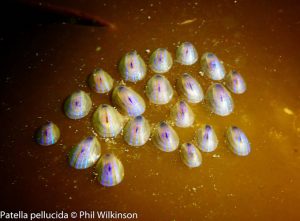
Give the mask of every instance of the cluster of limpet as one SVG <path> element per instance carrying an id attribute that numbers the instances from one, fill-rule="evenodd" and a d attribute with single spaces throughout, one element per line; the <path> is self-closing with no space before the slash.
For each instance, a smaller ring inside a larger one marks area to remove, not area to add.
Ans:
<path id="1" fill-rule="evenodd" d="M 199 167 L 202 163 L 202 157 L 201 152 L 212 152 L 216 150 L 219 142 L 213 126 L 208 124 L 202 124 L 195 132 L 195 136 L 193 141 L 180 144 L 180 139 L 173 126 L 180 128 L 192 127 L 195 120 L 195 115 L 189 104 L 198 104 L 204 100 L 212 113 L 221 116 L 229 116 L 234 110 L 234 103 L 231 93 L 240 94 L 246 92 L 246 83 L 239 72 L 232 70 L 227 74 L 222 63 L 215 54 L 208 52 L 200 57 L 201 71 L 210 79 L 216 81 L 224 80 L 223 84 L 219 82 L 210 84 L 205 94 L 199 82 L 190 73 L 183 73 L 176 81 L 176 88 L 180 98 L 170 110 L 170 122 L 166 119 L 156 123 L 152 129 L 149 122 L 143 115 L 146 109 L 146 103 L 141 95 L 128 86 L 119 84 L 103 69 L 95 69 L 88 78 L 88 84 L 91 90 L 96 93 L 107 93 L 112 91 L 111 96 L 112 104 L 100 104 L 92 115 L 92 125 L 98 135 L 103 138 L 113 138 L 117 136 L 123 131 L 123 139 L 128 145 L 138 148 L 144 145 L 150 140 L 155 147 L 164 152 L 171 152 L 179 149 L 180 155 L 184 164 L 191 168 Z M 69 165 L 76 169 L 85 169 L 95 166 L 98 182 L 104 186 L 114 186 L 122 182 L 124 175 L 124 168 L 120 159 L 112 153 L 106 153 L 102 155 L 101 144 L 96 136 L 88 136 L 83 139 L 69 151 Z M 173 88 L 166 76 L 168 71 L 172 68 L 173 60 L 171 53 L 166 48 L 158 48 L 150 55 L 148 67 L 155 73 L 147 82 L 145 86 L 145 95 L 150 103 L 157 105 L 165 105 L 171 101 L 174 93 Z M 135 83 L 145 78 L 147 71 L 146 64 L 137 51 L 132 51 L 125 54 L 119 62 L 119 71 L 122 78 L 126 81 Z M 88 115 L 92 106 L 91 98 L 87 92 L 79 90 L 72 93 L 64 102 L 64 114 L 71 119 L 78 120 Z M 243 131 L 236 126 L 229 126 L 226 132 L 227 144 L 229 149 L 238 156 L 247 156 L 251 151 L 249 140 Z M 35 139 L 38 144 L 45 146 L 53 145 L 60 139 L 60 129 L 51 121 L 36 130 Z M 177 48 L 175 61 L 182 65 L 192 65 L 198 62 L 198 53 L 194 45 L 189 42 L 184 42 Z"/>

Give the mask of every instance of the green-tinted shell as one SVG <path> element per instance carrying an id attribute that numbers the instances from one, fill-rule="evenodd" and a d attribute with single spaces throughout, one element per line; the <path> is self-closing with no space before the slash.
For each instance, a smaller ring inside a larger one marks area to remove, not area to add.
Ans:
<path id="1" fill-rule="evenodd" d="M 232 127 L 229 127 L 226 134 L 227 136 L 228 146 L 231 151 L 237 155 L 242 156 L 246 156 L 250 153 L 251 149 L 250 144 L 247 137 L 243 131 L 239 128 L 235 126 L 230 126 Z"/>
<path id="2" fill-rule="evenodd" d="M 101 104 L 94 113 L 93 116 L 93 125 L 97 133 L 102 137 L 115 137 L 120 133 L 123 128 L 124 124 L 124 119 L 122 115 L 114 108 L 111 106 L 107 104 Z"/>
<path id="3" fill-rule="evenodd" d="M 173 60 L 171 54 L 164 48 L 158 48 L 151 54 L 150 58 L 150 62 L 149 64 L 151 69 L 156 73 L 164 73 L 169 71 L 172 66 L 173 62 Z"/>
<path id="4" fill-rule="evenodd" d="M 124 168 L 122 162 L 113 154 L 104 154 L 100 159 L 96 167 L 98 175 L 98 182 L 104 186 L 109 187 L 114 186 L 118 184 L 123 180 L 124 176 Z"/>
<path id="5" fill-rule="evenodd" d="M 66 100 L 64 104 L 64 109 L 66 116 L 70 118 L 71 119 L 80 119 L 86 116 L 89 112 L 92 106 L 92 102 L 90 96 L 85 92 L 81 90 L 78 90 L 70 95 Z"/>
<path id="6" fill-rule="evenodd" d="M 43 146 L 47 146 L 55 144 L 59 139 L 60 137 L 60 131 L 56 124 L 53 123 L 53 122 L 49 122 L 43 125 L 39 128 L 38 129 L 35 134 L 35 141 L 39 144 Z"/>
<path id="7" fill-rule="evenodd" d="M 106 93 L 110 91 L 112 89 L 114 81 L 112 77 L 105 71 L 102 69 L 95 69 L 91 75 L 89 77 L 88 82 L 91 89 L 97 93 Z"/>
<path id="8" fill-rule="evenodd" d="M 200 152 L 195 146 L 194 144 L 190 143 L 184 143 L 183 145 L 182 143 L 180 150 L 181 158 L 185 165 L 191 168 L 198 167 L 202 164 L 202 156 Z"/>
<path id="9" fill-rule="evenodd" d="M 194 122 L 195 117 L 193 112 L 189 105 L 184 101 L 182 100 L 180 100 L 172 107 L 171 112 L 171 117 L 172 121 L 174 121 L 176 126 L 185 128 L 188 127 L 192 126 L 192 125 Z"/>
<path id="10" fill-rule="evenodd" d="M 99 142 L 96 137 L 92 136 L 86 138 L 79 143 L 71 149 L 69 156 L 69 164 L 73 167 L 77 169 L 85 169 L 94 165 L 97 160 L 98 160 L 101 154 L 101 146 Z"/>

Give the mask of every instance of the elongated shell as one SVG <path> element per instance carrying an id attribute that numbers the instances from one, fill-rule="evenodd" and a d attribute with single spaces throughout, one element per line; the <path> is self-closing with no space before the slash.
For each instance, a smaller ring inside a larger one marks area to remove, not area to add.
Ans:
<path id="1" fill-rule="evenodd" d="M 79 143 L 71 149 L 69 156 L 69 164 L 73 167 L 77 169 L 85 169 L 94 165 L 99 158 L 101 154 L 101 146 L 99 142 L 96 137 L 92 136 L 91 136 L 84 139 Z"/>
<path id="2" fill-rule="evenodd" d="M 194 78 L 190 75 L 186 73 L 183 73 L 179 79 L 177 79 L 177 89 L 179 93 L 187 102 L 194 103 L 198 103 L 202 101 L 204 97 L 202 88 L 196 79 Z"/>
<path id="3" fill-rule="evenodd" d="M 184 42 L 177 48 L 176 55 L 176 61 L 183 65 L 191 65 L 195 63 L 198 59 L 198 55 L 197 51 L 192 43 L 188 42 Z"/>
<path id="4" fill-rule="evenodd" d="M 89 77 L 88 82 L 90 87 L 94 92 L 99 93 L 106 93 L 110 91 L 112 89 L 114 81 L 112 77 L 105 71 L 102 69 L 95 69 L 91 75 Z"/>
<path id="5" fill-rule="evenodd" d="M 194 144 L 190 143 L 184 143 L 183 145 L 182 143 L 180 150 L 181 158 L 185 165 L 191 168 L 199 167 L 202 163 L 202 156 L 200 152 L 195 146 Z"/>
<path id="6" fill-rule="evenodd" d="M 188 104 L 184 101 L 183 100 L 179 101 L 172 107 L 171 112 L 171 117 L 174 122 L 175 122 L 176 126 L 185 128 L 186 127 L 190 127 L 194 122 L 194 114 L 192 110 Z"/>
<path id="7" fill-rule="evenodd" d="M 167 78 L 159 74 L 156 74 L 148 80 L 146 87 L 146 94 L 150 101 L 151 102 L 155 104 L 160 104 L 158 105 L 166 104 L 172 99 L 173 95 L 173 90 L 171 85 Z"/>
<path id="8" fill-rule="evenodd" d="M 142 116 L 138 116 L 128 121 L 124 129 L 124 139 L 129 145 L 138 147 L 143 145 L 149 140 L 150 134 L 150 126 L 148 120 L 147 120 Z"/>
<path id="9" fill-rule="evenodd" d="M 246 90 L 246 84 L 241 74 L 234 70 L 233 70 L 228 73 L 228 74 L 225 78 L 226 87 L 232 92 L 236 94 L 241 94 L 245 92 Z"/>
<path id="10" fill-rule="evenodd" d="M 35 141 L 39 144 L 43 146 L 47 146 L 55 144 L 59 139 L 60 137 L 60 131 L 56 124 L 52 122 L 48 122 L 40 127 L 41 128 L 38 128 L 35 134 Z"/>
<path id="11" fill-rule="evenodd" d="M 176 132 L 170 125 L 165 122 L 160 122 L 156 128 L 154 133 L 153 140 L 154 143 L 156 147 L 163 151 L 167 152 L 171 152 L 177 149 L 179 144 L 179 138 Z"/>
<path id="12" fill-rule="evenodd" d="M 124 176 L 124 168 L 122 162 L 113 154 L 104 154 L 100 159 L 98 163 L 97 164 L 96 168 L 98 175 L 98 182 L 104 186 L 109 187 L 114 186 L 118 184 L 123 180 Z"/>
<path id="13" fill-rule="evenodd" d="M 128 87 L 124 86 L 116 86 L 114 90 L 112 95 L 112 99 L 115 106 L 116 106 L 120 109 L 122 113 L 126 113 L 130 116 L 137 116 L 143 114 L 145 110 L 146 106 L 144 101 L 142 97 L 136 92 L 132 89 Z"/>
<path id="14" fill-rule="evenodd" d="M 101 137 L 115 137 L 120 133 L 123 128 L 124 124 L 124 119 L 122 115 L 114 108 L 111 106 L 107 104 L 101 104 L 94 113 L 93 116 L 93 125 L 96 130 Z"/>
<path id="15" fill-rule="evenodd" d="M 147 68 L 146 67 L 145 63 L 139 54 L 135 51 L 131 51 L 124 55 L 119 64 L 119 70 L 123 79 L 126 81 L 135 82 L 142 80 L 146 75 Z"/>
<path id="16" fill-rule="evenodd" d="M 197 130 L 196 135 L 196 141 L 198 146 L 201 151 L 206 152 L 211 152 L 215 150 L 217 148 L 218 144 L 218 140 L 214 130 L 212 126 L 210 125 L 203 125 Z"/>
<path id="17" fill-rule="evenodd" d="M 156 73 L 164 73 L 169 71 L 172 66 L 173 62 L 172 57 L 170 53 L 167 49 L 163 48 L 158 48 L 151 54 L 150 59 L 150 68 Z"/>
<path id="18" fill-rule="evenodd" d="M 214 80 L 222 80 L 225 76 L 225 70 L 223 65 L 219 60 L 215 54 L 211 53 L 206 53 L 202 55 L 201 60 L 202 71 L 211 79 Z"/>
<path id="19" fill-rule="evenodd" d="M 222 84 L 217 83 L 212 85 L 208 88 L 206 95 L 206 100 L 207 100 L 210 107 L 211 111 L 218 115 L 222 116 L 226 116 L 233 112 L 234 107 L 234 103 L 232 98 L 229 92 Z"/>
<path id="20" fill-rule="evenodd" d="M 70 95 L 66 100 L 64 104 L 64 109 L 66 116 L 70 118 L 71 119 L 80 119 L 86 116 L 89 112 L 92 106 L 92 102 L 90 96 L 85 92 L 81 90 L 78 90 Z"/>
<path id="21" fill-rule="evenodd" d="M 251 150 L 250 144 L 247 137 L 243 131 L 239 128 L 235 126 L 232 126 L 227 129 L 227 134 L 226 132 L 228 142 L 228 146 L 231 151 L 236 154 L 240 156 L 245 156 L 249 154 Z"/>

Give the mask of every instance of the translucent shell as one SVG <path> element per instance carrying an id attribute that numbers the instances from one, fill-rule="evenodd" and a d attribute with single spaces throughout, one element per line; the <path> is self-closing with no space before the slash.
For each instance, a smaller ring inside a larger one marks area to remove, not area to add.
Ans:
<path id="1" fill-rule="evenodd" d="M 69 164 L 73 167 L 77 169 L 85 169 L 95 164 L 95 163 L 99 158 L 101 154 L 101 146 L 99 142 L 96 137 L 92 136 L 90 136 L 81 141 L 81 142 L 72 148 L 69 155 Z"/>
<path id="2" fill-rule="evenodd" d="M 101 104 L 94 113 L 93 116 L 93 125 L 97 132 L 101 137 L 115 137 L 120 133 L 123 128 L 124 124 L 124 119 L 122 115 L 114 108 L 111 106 L 107 104 Z"/>
<path id="3" fill-rule="evenodd" d="M 202 163 L 202 156 L 200 152 L 195 146 L 194 144 L 190 143 L 184 143 L 183 145 L 182 143 L 180 150 L 181 158 L 185 165 L 191 168 L 199 167 Z"/>
<path id="4" fill-rule="evenodd" d="M 198 146 L 201 151 L 206 152 L 210 152 L 214 151 L 217 147 L 218 143 L 218 140 L 214 130 L 212 126 L 208 125 L 203 125 L 197 130 L 196 135 L 196 141 Z"/>
<path id="5" fill-rule="evenodd" d="M 97 164 L 96 168 L 98 175 L 98 182 L 104 186 L 109 187 L 114 186 L 118 184 L 123 180 L 124 176 L 124 168 L 122 162 L 113 154 L 106 154 L 102 156 Z"/>
<path id="6" fill-rule="evenodd" d="M 121 111 L 122 112 L 127 114 L 130 116 L 137 116 L 143 114 L 145 110 L 146 106 L 144 101 L 142 97 L 136 92 L 132 89 L 128 87 L 124 86 L 117 86 L 113 91 L 112 98 L 114 105 L 118 107 Z"/>
<path id="7" fill-rule="evenodd" d="M 142 80 L 145 77 L 147 69 L 145 63 L 139 54 L 135 51 L 131 51 L 124 55 L 119 64 L 119 70 L 123 79 L 126 81 L 135 82 Z"/>
<path id="8" fill-rule="evenodd" d="M 147 120 L 142 116 L 137 116 L 129 121 L 126 125 L 124 129 L 124 139 L 129 145 L 138 147 L 143 145 L 149 140 L 150 134 L 150 126 L 148 120 Z"/>
<path id="9" fill-rule="evenodd" d="M 162 48 L 158 48 L 151 54 L 150 59 L 150 68 L 156 73 L 164 73 L 169 71 L 172 66 L 173 62 L 171 54 L 166 49 Z"/>
<path id="10" fill-rule="evenodd" d="M 60 137 L 60 131 L 56 124 L 52 123 L 54 122 L 49 122 L 39 127 L 41 128 L 38 128 L 35 134 L 35 141 L 39 144 L 43 146 L 47 146 L 55 144 L 59 139 Z"/>
<path id="11" fill-rule="evenodd" d="M 94 92 L 99 93 L 106 93 L 110 91 L 112 89 L 114 81 L 112 77 L 106 72 L 102 69 L 95 69 L 91 75 L 89 77 L 88 82 L 90 87 Z"/>
<path id="12" fill-rule="evenodd" d="M 177 48 L 176 55 L 176 61 L 181 64 L 184 65 L 191 65 L 195 63 L 198 59 L 198 54 L 193 44 L 189 42 L 184 42 Z"/>
<path id="13" fill-rule="evenodd" d="M 228 145 L 230 150 L 234 153 L 240 156 L 245 156 L 249 154 L 251 150 L 250 144 L 244 132 L 239 128 L 235 126 L 232 126 L 228 128 L 226 135 L 227 135 Z"/>
<path id="14" fill-rule="evenodd" d="M 219 60 L 216 55 L 215 55 L 212 53 L 206 53 L 202 55 L 201 60 L 202 71 L 210 78 L 213 80 L 221 80 L 224 78 L 225 74 L 225 70 L 223 65 Z"/>
<path id="15" fill-rule="evenodd" d="M 234 103 L 232 98 L 229 92 L 222 84 L 217 83 L 212 85 L 208 88 L 206 95 L 206 100 L 208 101 L 211 111 L 218 115 L 222 116 L 226 116 L 233 112 L 234 107 Z"/>
<path id="16" fill-rule="evenodd" d="M 194 114 L 192 110 L 188 104 L 184 101 L 183 100 L 179 101 L 172 107 L 171 112 L 171 117 L 174 122 L 175 122 L 176 126 L 185 128 L 186 127 L 190 127 L 194 122 Z"/>
<path id="17" fill-rule="evenodd" d="M 80 119 L 86 116 L 89 112 L 92 106 L 92 102 L 90 96 L 85 92 L 81 90 L 78 90 L 69 96 L 66 100 L 64 104 L 64 109 L 66 116 L 70 118 L 71 119 Z"/>
<path id="18" fill-rule="evenodd" d="M 156 147 L 163 151 L 167 152 L 171 152 L 177 149 L 179 144 L 179 138 L 175 130 L 169 125 L 165 122 L 160 122 L 157 127 L 154 133 L 153 140 L 154 143 Z"/>
<path id="19" fill-rule="evenodd" d="M 228 74 L 225 78 L 226 87 L 232 92 L 236 94 L 241 94 L 245 92 L 246 90 L 246 84 L 242 76 L 237 71 L 233 70 L 228 73 Z"/>
<path id="20" fill-rule="evenodd" d="M 194 103 L 198 103 L 202 101 L 204 97 L 202 88 L 196 79 L 194 78 L 190 75 L 186 73 L 183 73 L 179 79 L 177 79 L 177 89 L 179 93 L 187 102 Z"/>
<path id="21" fill-rule="evenodd" d="M 166 104 L 172 99 L 173 95 L 173 90 L 171 85 L 167 78 L 159 74 L 156 74 L 148 80 L 146 87 L 146 94 L 150 101 L 151 102 L 155 104 L 160 104 L 158 105 Z"/>

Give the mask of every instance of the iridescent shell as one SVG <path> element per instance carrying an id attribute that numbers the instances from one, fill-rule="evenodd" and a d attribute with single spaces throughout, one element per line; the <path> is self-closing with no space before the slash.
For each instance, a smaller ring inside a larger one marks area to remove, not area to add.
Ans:
<path id="1" fill-rule="evenodd" d="M 194 114 L 192 110 L 188 104 L 184 101 L 182 100 L 180 101 L 179 101 L 172 107 L 171 112 L 171 119 L 175 122 L 176 126 L 185 128 L 186 127 L 190 127 L 194 122 L 194 118 L 195 120 Z"/>
<path id="2" fill-rule="evenodd" d="M 249 154 L 251 150 L 250 144 L 244 132 L 239 128 L 235 126 L 232 126 L 228 128 L 226 135 L 227 135 L 228 145 L 229 149 L 234 153 L 240 156 L 245 156 Z"/>
<path id="3" fill-rule="evenodd" d="M 126 113 L 130 116 L 138 116 L 144 113 L 146 106 L 144 101 L 142 97 L 136 92 L 132 89 L 128 87 L 124 86 L 118 86 L 113 90 L 112 99 L 114 105 L 120 109 L 122 113 Z"/>
<path id="4" fill-rule="evenodd" d="M 159 74 L 156 74 L 148 80 L 146 87 L 146 94 L 150 101 L 151 102 L 155 104 L 160 104 L 158 105 L 166 104 L 172 99 L 173 95 L 173 90 L 171 85 L 167 78 Z"/>
<path id="5" fill-rule="evenodd" d="M 64 104 L 64 109 L 66 116 L 70 118 L 71 119 L 80 119 L 86 116 L 89 112 L 92 106 L 92 102 L 90 96 L 85 92 L 81 90 L 78 90 L 70 95 L 66 100 Z"/>
<path id="6" fill-rule="evenodd" d="M 69 154 L 69 165 L 77 169 L 85 169 L 94 165 L 99 158 L 101 154 L 101 146 L 99 142 L 96 137 L 92 136 L 91 136 L 82 140 L 82 141 L 72 148 Z"/>
<path id="7" fill-rule="evenodd" d="M 234 107 L 234 103 L 229 91 L 221 84 L 217 83 L 212 85 L 208 88 L 206 95 L 206 100 L 207 100 L 210 107 L 211 111 L 218 115 L 222 116 L 226 116 L 233 112 Z"/>
<path id="8" fill-rule="evenodd" d="M 185 73 L 181 75 L 181 77 L 176 81 L 177 83 L 177 88 L 179 93 L 187 102 L 194 103 L 198 103 L 202 101 L 204 97 L 202 88 L 196 79 L 194 78 L 190 75 L 186 73 Z"/>
<path id="9" fill-rule="evenodd" d="M 204 152 L 211 152 L 215 150 L 217 148 L 218 144 L 218 140 L 215 132 L 212 126 L 210 125 L 203 125 L 197 130 L 196 134 L 196 138 L 195 139 L 200 150 Z"/>
<path id="10" fill-rule="evenodd" d="M 151 54 L 150 59 L 150 68 L 156 73 L 164 73 L 169 71 L 172 66 L 173 62 L 171 54 L 166 49 L 162 48 L 158 48 Z"/>
<path id="11" fill-rule="evenodd" d="M 181 145 L 180 152 L 181 158 L 185 165 L 191 168 L 199 167 L 202 163 L 202 156 L 200 152 L 195 146 L 194 144 L 190 143 L 185 143 Z"/>
<path id="12" fill-rule="evenodd" d="M 184 65 L 191 65 L 195 63 L 198 59 L 198 55 L 197 51 L 192 43 L 188 42 L 184 42 L 177 48 L 176 55 L 176 61 L 181 64 Z"/>
<path id="13" fill-rule="evenodd" d="M 225 82 L 228 89 L 232 92 L 236 94 L 241 94 L 245 92 L 246 90 L 246 84 L 241 74 L 234 70 L 233 70 L 228 73 L 228 74 L 225 78 Z"/>
<path id="14" fill-rule="evenodd" d="M 94 113 L 93 116 L 93 125 L 97 132 L 101 137 L 115 137 L 120 133 L 123 128 L 124 124 L 124 119 L 122 115 L 114 108 L 111 106 L 107 104 L 101 104 Z"/>
<path id="15" fill-rule="evenodd" d="M 222 80 L 225 76 L 225 70 L 223 65 L 219 60 L 215 54 L 211 53 L 206 53 L 202 55 L 201 60 L 202 71 L 210 78 L 213 80 Z"/>
<path id="16" fill-rule="evenodd" d="M 99 93 L 106 93 L 110 91 L 112 89 L 114 81 L 112 77 L 105 71 L 102 69 L 95 69 L 91 75 L 89 77 L 88 82 L 90 87 L 94 92 Z"/>
<path id="17" fill-rule="evenodd" d="M 39 127 L 41 128 L 38 128 L 35 134 L 35 141 L 39 144 L 43 146 L 47 146 L 55 144 L 59 139 L 60 137 L 60 131 L 56 124 L 52 123 L 54 122 L 49 122 Z"/>
<path id="18" fill-rule="evenodd" d="M 119 70 L 123 79 L 126 81 L 135 82 L 142 80 L 146 75 L 147 68 L 146 67 L 145 63 L 139 54 L 135 51 L 131 51 L 124 55 L 119 64 Z"/>
<path id="19" fill-rule="evenodd" d="M 179 138 L 176 132 L 170 125 L 165 122 L 160 122 L 156 128 L 154 133 L 153 140 L 154 143 L 156 147 L 163 151 L 167 152 L 171 152 L 177 149 L 179 144 Z"/>
<path id="20" fill-rule="evenodd" d="M 98 182 L 104 186 L 109 187 L 114 186 L 118 184 L 123 180 L 124 176 L 124 168 L 122 162 L 113 154 L 109 154 L 107 153 L 102 156 L 97 164 L 96 168 L 98 175 Z"/>
<path id="21" fill-rule="evenodd" d="M 128 121 L 124 129 L 124 139 L 129 145 L 138 147 L 143 145 L 149 140 L 150 134 L 150 126 L 148 120 L 147 120 L 142 116 L 138 116 Z"/>

